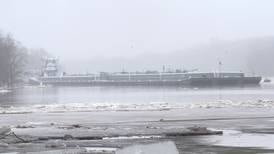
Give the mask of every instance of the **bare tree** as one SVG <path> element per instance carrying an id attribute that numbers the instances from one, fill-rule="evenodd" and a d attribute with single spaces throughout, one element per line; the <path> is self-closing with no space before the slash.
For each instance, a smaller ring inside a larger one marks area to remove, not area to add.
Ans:
<path id="1" fill-rule="evenodd" d="M 0 82 L 2 85 L 6 85 L 10 87 L 13 87 L 14 83 L 18 83 L 23 72 L 23 67 L 25 62 L 26 50 L 20 43 L 11 37 L 11 35 L 7 35 L 7 36 L 0 35 Z"/>

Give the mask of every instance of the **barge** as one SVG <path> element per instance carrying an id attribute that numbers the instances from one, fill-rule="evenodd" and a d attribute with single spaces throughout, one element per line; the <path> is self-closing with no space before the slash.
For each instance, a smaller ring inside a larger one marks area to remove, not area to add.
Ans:
<path id="1" fill-rule="evenodd" d="M 67 86 L 183 86 L 197 87 L 220 86 L 242 86 L 255 85 L 259 85 L 260 81 L 261 81 L 261 77 L 247 77 L 242 73 L 165 73 L 143 74 L 133 74 L 129 73 L 125 74 L 120 74 L 114 73 L 116 74 L 99 75 L 77 76 L 59 76 L 41 77 L 40 82 L 44 85 Z"/>
<path id="2" fill-rule="evenodd" d="M 208 73 L 188 72 L 133 72 L 127 72 L 113 73 L 103 72 L 98 74 L 80 75 L 67 75 L 64 73 L 58 76 L 57 62 L 53 59 L 48 59 L 45 65 L 45 68 L 42 76 L 38 78 L 37 82 L 42 85 L 65 86 L 167 86 L 190 87 L 194 87 L 229 86 L 242 86 L 259 85 L 262 79 L 260 76 L 245 76 L 245 73 L 231 72 Z"/>

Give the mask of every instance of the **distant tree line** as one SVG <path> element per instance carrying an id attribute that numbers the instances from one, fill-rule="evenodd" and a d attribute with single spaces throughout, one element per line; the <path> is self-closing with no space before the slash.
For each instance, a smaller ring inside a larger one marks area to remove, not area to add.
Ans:
<path id="1" fill-rule="evenodd" d="M 0 34 L 0 88 L 3 87 L 12 87 L 17 84 L 23 82 L 23 78 L 29 76 L 27 75 L 32 76 L 40 73 L 38 72 L 42 70 L 43 64 L 43 58 L 50 56 L 44 49 L 28 49 L 24 47 L 21 43 L 16 40 L 9 34 L 5 35 L 1 33 Z"/>
<path id="2" fill-rule="evenodd" d="M 0 34 L 0 86 L 5 86 L 12 87 L 14 84 L 19 82 L 20 78 L 23 73 L 24 64 L 26 63 L 26 55 L 27 51 L 25 47 L 24 47 L 9 34 L 7 35 Z"/>

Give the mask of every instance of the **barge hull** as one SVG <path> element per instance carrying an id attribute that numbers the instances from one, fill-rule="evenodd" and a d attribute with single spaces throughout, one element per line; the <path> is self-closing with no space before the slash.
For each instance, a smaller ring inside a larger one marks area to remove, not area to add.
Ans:
<path id="1" fill-rule="evenodd" d="M 184 80 L 176 81 L 156 80 L 158 81 L 107 81 L 109 80 L 101 81 L 97 81 L 93 80 L 93 81 L 88 80 L 68 81 L 60 79 L 55 81 L 43 81 L 41 82 L 45 85 L 62 86 L 164 86 L 191 87 L 208 87 L 229 86 L 240 86 L 238 87 L 247 86 L 254 86 L 259 85 L 260 81 L 261 81 L 261 77 L 243 77 L 239 78 L 192 78 Z"/>
<path id="2" fill-rule="evenodd" d="M 246 86 L 259 85 L 261 81 L 262 78 L 260 77 L 242 77 L 240 78 L 194 78 L 190 79 L 190 86 L 195 86 L 193 87 L 199 86 L 197 87 L 206 86 L 240 86 Z"/>

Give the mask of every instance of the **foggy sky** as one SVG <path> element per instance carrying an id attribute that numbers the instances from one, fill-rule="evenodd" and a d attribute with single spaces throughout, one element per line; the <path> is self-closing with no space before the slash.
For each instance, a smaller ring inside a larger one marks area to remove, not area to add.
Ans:
<path id="1" fill-rule="evenodd" d="M 200 44 L 204 44 L 217 40 L 229 40 L 255 37 L 274 36 L 274 1 L 272 0 L 164 0 L 0 0 L 0 30 L 3 32 L 8 32 L 12 33 L 14 37 L 27 47 L 36 48 L 43 48 L 64 61 L 72 61 L 89 60 L 101 58 L 131 58 L 139 55 L 150 54 L 167 53 L 185 49 Z"/>

